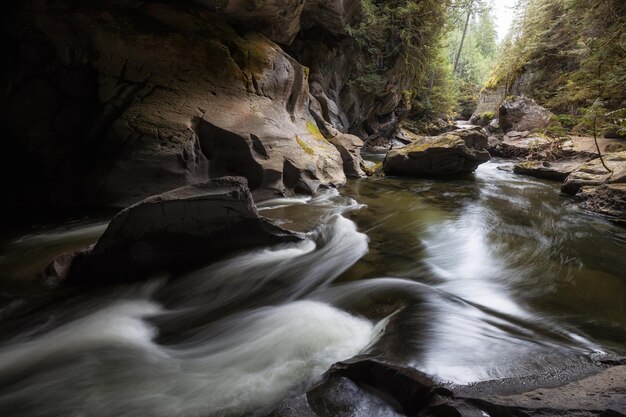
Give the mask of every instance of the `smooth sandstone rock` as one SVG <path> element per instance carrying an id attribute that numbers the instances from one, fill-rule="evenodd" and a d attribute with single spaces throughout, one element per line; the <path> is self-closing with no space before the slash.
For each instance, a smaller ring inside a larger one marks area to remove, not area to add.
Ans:
<path id="1" fill-rule="evenodd" d="M 626 183 L 626 151 L 603 155 L 603 160 L 612 172 L 607 171 L 599 158 L 592 160 L 570 174 L 561 188 L 564 193 L 575 195 L 584 186 L 598 186 L 604 184 Z"/>
<path id="2" fill-rule="evenodd" d="M 367 176 L 362 168 L 364 162 L 361 156 L 361 150 L 364 144 L 362 140 L 356 136 L 347 134 L 339 134 L 329 140 L 340 152 L 343 162 L 344 171 L 347 177 L 352 178 L 359 178 Z"/>
<path id="3" fill-rule="evenodd" d="M 471 129 L 465 129 L 434 137 L 418 137 L 415 142 L 400 149 L 393 149 L 388 153 L 383 165 L 384 172 L 390 175 L 413 176 L 431 176 L 436 177 L 460 175 L 471 173 L 482 163 L 487 162 L 491 157 L 486 149 L 488 145 L 488 138 L 483 131 Z"/>
<path id="4" fill-rule="evenodd" d="M 139 10 L 133 2 L 119 0 L 113 8 L 105 4 L 75 4 L 65 0 L 49 3 L 27 0 L 16 6 L 15 25 L 8 29 L 29 53 L 16 56 L 12 85 L 1 116 L 9 136 L 31 150 L 50 184 L 49 196 L 58 203 L 124 207 L 148 196 L 174 188 L 226 175 L 245 176 L 255 194 L 266 196 L 315 191 L 321 186 L 339 186 L 345 182 L 341 154 L 321 135 L 309 108 L 308 70 L 266 37 L 248 28 L 234 30 L 223 16 L 208 12 L 207 5 L 144 3 Z M 35 105 L 41 117 L 25 117 Z"/>
<path id="5" fill-rule="evenodd" d="M 516 163 L 513 169 L 515 173 L 556 181 L 563 181 L 574 171 L 588 162 L 585 160 L 563 160 L 559 161 L 527 161 Z"/>
<path id="6" fill-rule="evenodd" d="M 67 267 L 67 256 L 52 264 L 47 273 L 49 278 L 60 280 L 66 279 L 69 284 L 94 285 L 137 281 L 161 275 L 173 276 L 209 263 L 234 252 L 248 248 L 300 241 L 301 235 L 286 230 L 259 216 L 244 178 L 238 177 L 225 177 L 183 187 L 150 197 L 118 213 L 95 245 L 75 255 L 71 261 L 71 266 Z M 54 272 L 66 275 L 55 277 Z M 61 270 L 57 265 L 66 266 Z"/>

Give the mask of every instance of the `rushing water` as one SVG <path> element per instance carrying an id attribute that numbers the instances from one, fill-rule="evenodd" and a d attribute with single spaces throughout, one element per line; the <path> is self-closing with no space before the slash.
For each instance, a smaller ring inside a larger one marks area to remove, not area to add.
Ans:
<path id="1" fill-rule="evenodd" d="M 560 195 L 556 184 L 519 176 L 500 169 L 505 163 L 496 161 L 481 166 L 475 174 L 463 179 L 441 181 L 380 178 L 350 181 L 340 193 L 328 190 L 313 198 L 276 199 L 260 204 L 261 213 L 297 230 L 314 231 L 301 243 L 261 249 L 206 267 L 170 283 L 160 280 L 94 293 L 39 296 L 16 284 L 55 253 L 94 241 L 107 222 L 80 222 L 4 239 L 0 268 L 3 273 L 0 324 L 0 416 L 225 416 L 264 413 L 284 397 L 304 390 L 334 362 L 369 352 L 425 371 L 444 381 L 463 383 L 549 372 L 585 363 L 591 355 L 607 352 L 626 353 L 626 230 L 580 210 L 574 201 Z"/>

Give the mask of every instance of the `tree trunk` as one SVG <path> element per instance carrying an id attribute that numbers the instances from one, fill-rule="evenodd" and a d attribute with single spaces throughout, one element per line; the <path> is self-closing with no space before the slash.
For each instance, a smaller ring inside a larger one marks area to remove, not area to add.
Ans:
<path id="1" fill-rule="evenodd" d="M 453 73 L 456 74 L 460 57 L 464 42 L 466 36 L 470 18 L 471 16 L 471 10 L 472 9 L 468 8 L 467 15 L 464 27 L 462 38 L 456 56 L 454 64 L 454 68 Z"/>

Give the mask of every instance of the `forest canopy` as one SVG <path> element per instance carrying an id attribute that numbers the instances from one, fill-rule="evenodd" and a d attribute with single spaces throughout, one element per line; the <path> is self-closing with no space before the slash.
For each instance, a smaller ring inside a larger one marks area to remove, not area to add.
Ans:
<path id="1" fill-rule="evenodd" d="M 497 64 L 486 86 L 490 88 L 505 84 L 508 90 L 514 89 L 532 97 L 542 104 L 559 113 L 575 113 L 581 108 L 589 107 L 599 98 L 607 108 L 615 109 L 624 106 L 626 98 L 626 3 L 622 0 L 518 0 L 517 13 L 512 29 L 503 43 Z"/>

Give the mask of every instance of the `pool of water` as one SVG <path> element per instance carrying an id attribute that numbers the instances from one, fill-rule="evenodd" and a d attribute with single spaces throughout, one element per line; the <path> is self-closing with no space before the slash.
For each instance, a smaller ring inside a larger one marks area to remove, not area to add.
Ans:
<path id="1" fill-rule="evenodd" d="M 261 214 L 281 222 L 285 227 L 309 232 L 309 239 L 301 243 L 260 249 L 213 264 L 171 282 L 157 278 L 145 283 L 88 292 L 43 293 L 34 285 L 36 273 L 55 254 L 93 242 L 106 226 L 106 218 L 63 223 L 9 234 L 2 240 L 0 323 L 0 415 L 25 416 L 87 415 L 92 416 L 211 416 L 263 414 L 281 400 L 310 386 L 333 363 L 364 352 L 425 371 L 443 382 L 466 383 L 551 372 L 589 362 L 590 357 L 604 353 L 626 354 L 626 230 L 580 210 L 575 201 L 560 194 L 557 184 L 520 176 L 506 170 L 508 162 L 496 160 L 481 166 L 476 173 L 462 179 L 433 180 L 374 177 L 350 181 L 341 191 L 327 190 L 314 197 L 276 199 L 259 204 Z"/>

